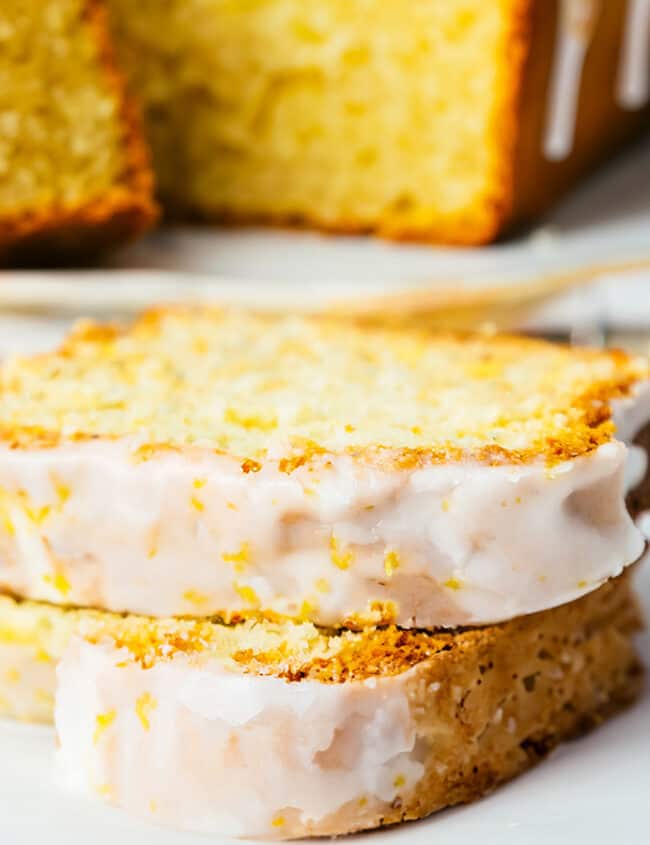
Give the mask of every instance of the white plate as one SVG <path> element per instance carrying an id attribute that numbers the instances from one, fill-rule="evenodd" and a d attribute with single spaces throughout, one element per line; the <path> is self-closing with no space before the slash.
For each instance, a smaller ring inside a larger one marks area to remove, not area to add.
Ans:
<path id="1" fill-rule="evenodd" d="M 373 839 L 380 845 L 427 845 L 434 841 L 448 845 L 498 845 L 546 843 L 580 845 L 642 845 L 650 840 L 650 684 L 646 683 L 645 695 L 636 706 L 584 738 L 565 745 L 540 766 L 473 805 L 447 811 L 422 822 L 404 824 L 393 829 L 366 834 L 363 840 L 370 845 Z M 1 845 L 169 845 L 223 845 L 233 840 L 178 833 L 131 820 L 119 811 L 82 801 L 59 791 L 52 782 L 54 740 L 52 730 L 0 722 L 0 841 Z M 646 562 L 638 578 L 646 609 L 650 616 L 650 561 Z M 650 634 L 640 637 L 643 660 L 650 665 Z"/>
<path id="2" fill-rule="evenodd" d="M 79 272 L 0 272 L 0 308 L 50 309 L 69 314 L 110 314 L 136 311 L 153 302 L 183 299 L 207 299 L 266 308 L 318 311 L 335 304 L 357 309 L 390 295 L 408 303 L 433 293 L 455 295 L 460 287 L 473 290 L 571 277 L 610 279 L 610 289 L 618 295 L 620 279 L 626 279 L 635 266 L 638 285 L 623 297 L 615 296 L 626 317 L 650 323 L 650 297 L 639 294 L 650 278 L 650 142 L 643 142 L 602 170 L 559 205 L 537 228 L 510 240 L 480 248 L 451 248 L 391 243 L 368 237 L 336 237 L 296 231 L 199 227 L 163 228 L 114 255 L 104 267 Z M 582 315 L 586 307 L 598 309 L 611 295 L 596 291 L 586 306 L 584 296 L 564 297 L 552 317 Z"/>

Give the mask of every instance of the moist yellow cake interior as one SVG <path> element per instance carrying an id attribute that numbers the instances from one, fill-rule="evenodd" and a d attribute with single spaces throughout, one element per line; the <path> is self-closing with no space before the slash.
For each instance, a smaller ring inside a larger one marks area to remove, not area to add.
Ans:
<path id="1" fill-rule="evenodd" d="M 190 444 L 220 450 L 253 462 L 244 468 L 254 471 L 268 454 L 283 458 L 282 469 L 292 470 L 306 454 L 345 452 L 390 455 L 395 459 L 425 458 L 436 461 L 471 456 L 486 460 L 530 460 L 543 456 L 550 462 L 588 451 L 613 436 L 609 400 L 626 394 L 635 381 L 648 377 L 648 361 L 619 352 L 584 350 L 511 337 L 459 336 L 373 329 L 328 320 L 259 316 L 246 312 L 180 308 L 150 312 L 128 329 L 82 323 L 57 353 L 8 361 L 0 372 L 0 436 L 16 445 L 51 445 L 60 440 L 137 435 L 142 460 L 150 456 L 147 444 L 180 447 Z"/>
<path id="2" fill-rule="evenodd" d="M 233 216 L 302 219 L 337 228 L 376 228 L 432 238 L 438 232 L 453 240 L 492 234 L 494 206 L 509 187 L 500 163 L 507 160 L 512 138 L 506 110 L 520 57 L 513 39 L 519 0 L 380 0 L 137 0 L 110 0 L 118 51 L 143 103 L 162 197 L 173 208 Z"/>
<path id="3" fill-rule="evenodd" d="M 124 658 L 147 667 L 182 654 L 195 661 L 207 656 L 218 659 L 233 670 L 278 676 L 293 680 L 309 677 L 338 682 L 352 678 L 395 674 L 447 647 L 453 635 L 401 630 L 393 626 L 368 629 L 362 632 L 325 630 L 308 623 L 274 622 L 254 620 L 228 625 L 210 618 L 193 620 L 176 618 L 159 619 L 89 610 L 66 609 L 39 602 L 23 601 L 0 595 L 0 645 L 18 645 L 27 646 L 56 660 L 60 657 L 73 634 L 79 633 L 91 642 L 105 642 L 124 651 Z"/>
<path id="4" fill-rule="evenodd" d="M 452 662 L 456 654 L 510 637 L 534 631 L 541 620 L 548 621 L 555 615 L 575 614 L 577 636 L 583 636 L 578 621 L 582 613 L 590 614 L 594 629 L 616 618 L 622 630 L 635 631 L 639 626 L 638 606 L 632 594 L 629 573 L 612 580 L 590 595 L 566 607 L 527 616 L 503 624 L 456 631 L 404 630 L 390 625 L 357 631 L 325 629 L 306 622 L 276 622 L 252 620 L 228 626 L 215 619 L 154 618 L 89 610 L 66 609 L 39 602 L 23 601 L 0 595 L 0 645 L 25 645 L 58 660 L 73 634 L 79 634 L 91 643 L 105 643 L 122 652 L 121 661 L 139 663 L 146 669 L 160 662 L 180 657 L 199 663 L 205 658 L 217 659 L 233 671 L 280 677 L 294 681 L 309 679 L 332 683 L 398 674 L 426 659 L 448 652 Z M 558 640 L 545 648 L 558 647 L 563 644 Z"/>
<path id="5" fill-rule="evenodd" d="M 87 25 L 85 0 L 3 0 L 0 4 L 0 218 L 34 210 L 73 207 L 104 195 L 115 183 L 124 167 L 117 98 L 108 86 L 100 62 L 97 43 Z"/>

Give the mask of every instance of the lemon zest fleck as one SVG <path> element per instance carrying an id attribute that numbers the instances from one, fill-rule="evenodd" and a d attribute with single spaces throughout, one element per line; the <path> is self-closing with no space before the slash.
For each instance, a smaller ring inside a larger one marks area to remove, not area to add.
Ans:
<path id="1" fill-rule="evenodd" d="M 48 690 L 41 688 L 37 688 L 34 692 L 34 696 L 36 700 L 48 707 L 54 707 L 54 695 Z"/>
<path id="2" fill-rule="evenodd" d="M 248 585 L 242 584 L 235 582 L 233 586 L 238 595 L 246 602 L 254 607 L 259 607 L 260 601 L 254 589 Z"/>
<path id="3" fill-rule="evenodd" d="M 317 591 L 321 593 L 326 593 L 330 592 L 330 585 L 326 578 L 320 578 L 315 581 L 315 586 Z"/>
<path id="4" fill-rule="evenodd" d="M 187 589 L 183 594 L 183 599 L 186 601 L 196 605 L 201 605 L 205 604 L 208 600 L 208 596 L 205 594 L 193 589 Z"/>
<path id="5" fill-rule="evenodd" d="M 455 578 L 451 578 L 444 582 L 443 586 L 449 589 L 456 591 L 461 590 L 463 586 L 463 582 Z"/>
<path id="6" fill-rule="evenodd" d="M 51 474 L 50 478 L 58 500 L 59 507 L 63 507 L 71 496 L 71 490 L 69 486 L 61 481 L 55 474 Z"/>
<path id="7" fill-rule="evenodd" d="M 135 710 L 144 730 L 148 731 L 150 728 L 150 716 L 153 710 L 155 710 L 157 706 L 157 702 L 153 696 L 148 692 L 144 692 L 136 701 Z"/>
<path id="8" fill-rule="evenodd" d="M 384 568 L 387 576 L 391 578 L 395 571 L 399 568 L 401 563 L 399 554 L 394 550 L 389 550 L 385 553 L 384 560 Z"/>
<path id="9" fill-rule="evenodd" d="M 353 560 L 353 553 L 349 551 L 344 552 L 340 550 L 339 544 L 337 539 L 333 534 L 329 540 L 330 557 L 333 564 L 342 570 L 347 570 L 352 562 Z"/>
<path id="10" fill-rule="evenodd" d="M 43 582 L 54 588 L 59 593 L 64 597 L 68 595 L 71 589 L 71 584 L 63 573 L 57 572 L 53 574 L 51 573 L 44 574 L 42 578 Z"/>
<path id="11" fill-rule="evenodd" d="M 95 730 L 93 736 L 93 744 L 97 745 L 105 731 L 107 730 L 114 721 L 117 715 L 115 709 L 110 709 L 112 710 L 97 714 L 95 721 Z"/>
<path id="12" fill-rule="evenodd" d="M 247 542 L 242 542 L 240 548 L 235 552 L 222 552 L 222 558 L 225 562 L 234 564 L 235 571 L 239 573 L 243 572 L 251 560 L 250 544 Z"/>

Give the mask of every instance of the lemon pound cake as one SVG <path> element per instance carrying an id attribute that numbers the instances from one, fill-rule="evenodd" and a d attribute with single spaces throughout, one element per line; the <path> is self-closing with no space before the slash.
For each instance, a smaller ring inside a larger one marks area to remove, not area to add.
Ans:
<path id="1" fill-rule="evenodd" d="M 650 419 L 648 361 L 621 353 L 583 350 L 509 337 L 461 337 L 358 328 L 335 322 L 192 308 L 152 311 L 128 329 L 82 323 L 57 353 L 6 362 L 0 373 L 0 589 L 27 598 L 158 616 L 217 615 L 227 621 L 246 617 L 287 618 L 353 628 L 381 623 L 424 628 L 492 623 L 556 606 L 590 592 L 640 556 L 644 542 L 625 507 L 625 492 L 645 476 L 645 454 L 625 446 Z"/>
<path id="2" fill-rule="evenodd" d="M 618 579 L 575 603 L 499 626 L 453 634 L 406 632 L 393 628 L 327 635 L 307 625 L 246 624 L 232 628 L 203 623 L 111 621 L 72 641 L 59 667 L 56 709 L 60 772 L 65 784 L 157 821 L 186 829 L 245 837 L 288 838 L 310 835 L 335 835 L 422 817 L 444 807 L 474 799 L 533 764 L 561 741 L 580 732 L 634 699 L 641 686 L 641 672 L 630 638 L 639 625 L 638 612 L 625 579 Z"/>
<path id="3" fill-rule="evenodd" d="M 95 0 L 3 0 L 0 9 L 0 264 L 89 258 L 105 247 L 133 237 L 145 229 L 155 218 L 149 162 L 133 103 L 127 97 L 113 61 L 103 7 Z"/>
<path id="4" fill-rule="evenodd" d="M 409 0 L 262 0 L 252 3 L 211 0 L 110 0 L 117 46 L 125 68 L 144 104 L 148 135 L 152 145 L 161 196 L 172 214 L 194 213 L 210 219 L 304 223 L 346 232 L 371 231 L 394 238 L 467 244 L 488 242 L 516 223 L 539 214 L 588 169 L 648 123 L 648 29 L 646 0 Z"/>
<path id="5" fill-rule="evenodd" d="M 208 621 L 153 620 L 79 611 L 0 597 L 0 715 L 51 722 L 55 708 L 63 782 L 157 821 L 191 829 L 243 836 L 286 837 L 343 833 L 424 816 L 451 804 L 472 800 L 536 762 L 561 741 L 592 726 L 635 698 L 642 678 L 631 638 L 640 623 L 628 576 L 622 576 L 572 604 L 497 626 L 454 633 L 426 633 L 389 628 L 331 634 L 306 623 L 247 622 L 228 627 Z M 58 689 L 54 669 L 61 658 Z"/>

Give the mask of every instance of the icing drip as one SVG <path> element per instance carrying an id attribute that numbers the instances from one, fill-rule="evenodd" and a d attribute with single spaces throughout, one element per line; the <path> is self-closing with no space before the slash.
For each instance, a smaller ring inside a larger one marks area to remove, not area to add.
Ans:
<path id="1" fill-rule="evenodd" d="M 650 0 L 628 0 L 627 12 L 617 90 L 617 102 L 623 108 L 633 110 L 642 108 L 650 98 Z"/>
<path id="2" fill-rule="evenodd" d="M 546 158 L 553 161 L 564 160 L 571 152 L 573 145 L 578 104 L 582 75 L 586 54 L 592 39 L 600 9 L 600 0 L 561 0 L 558 21 L 557 41 L 551 77 L 547 110 L 547 121 L 543 144 L 543 151 Z"/>

